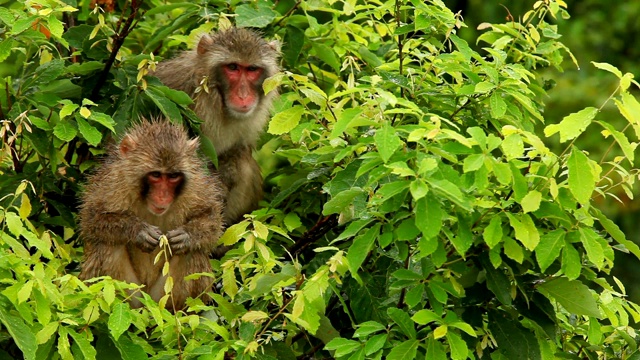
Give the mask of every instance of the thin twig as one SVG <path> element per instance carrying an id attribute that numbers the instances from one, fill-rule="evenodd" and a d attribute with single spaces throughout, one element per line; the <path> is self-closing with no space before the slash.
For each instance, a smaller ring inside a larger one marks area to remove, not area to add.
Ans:
<path id="1" fill-rule="evenodd" d="M 131 11 L 120 32 L 121 23 L 124 16 L 124 8 L 120 19 L 116 27 L 116 33 L 113 37 L 113 47 L 109 58 L 106 63 L 100 76 L 92 92 L 91 99 L 95 101 L 98 99 L 100 90 L 105 84 L 110 71 L 114 63 L 120 48 L 121 48 L 126 38 L 137 24 L 137 22 L 134 23 L 135 18 L 138 16 L 139 10 L 144 1 L 142 0 L 132 0 L 131 5 Z"/>

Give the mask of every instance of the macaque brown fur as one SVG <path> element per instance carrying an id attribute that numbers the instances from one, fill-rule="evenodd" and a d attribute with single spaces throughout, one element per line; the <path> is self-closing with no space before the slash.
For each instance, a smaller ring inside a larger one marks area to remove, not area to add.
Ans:
<path id="1" fill-rule="evenodd" d="M 184 277 L 194 273 L 212 273 L 208 255 L 215 249 L 222 230 L 222 208 L 219 181 L 207 173 L 206 166 L 197 153 L 199 144 L 197 139 L 189 139 L 185 130 L 166 121 L 144 121 L 133 127 L 110 153 L 103 164 L 89 180 L 84 192 L 80 212 L 80 235 L 84 242 L 85 257 L 79 278 L 84 279 L 108 275 L 115 279 L 145 285 L 145 291 L 157 302 L 164 294 L 165 277 L 161 274 L 164 258 L 154 265 L 154 259 L 160 250 L 158 239 L 164 234 L 168 238 L 173 254 L 169 259 L 170 273 L 174 280 L 173 299 L 167 302 L 167 308 L 179 310 L 184 307 L 186 298 L 201 296 L 206 302 L 209 298 L 205 294 L 211 287 L 213 279 L 203 276 L 196 280 L 185 281 Z M 131 306 L 137 307 L 142 305 L 134 295 Z"/>
<path id="2" fill-rule="evenodd" d="M 219 157 L 218 172 L 226 190 L 224 219 L 228 225 L 241 220 L 243 215 L 257 208 L 258 203 L 262 196 L 262 178 L 259 166 L 252 156 L 252 152 L 263 129 L 269 118 L 269 109 L 276 95 L 276 90 L 265 95 L 262 87 L 264 80 L 278 72 L 279 45 L 277 41 L 268 42 L 255 32 L 244 28 L 233 28 L 216 33 L 204 35 L 194 50 L 184 52 L 176 58 L 159 63 L 154 74 L 168 87 L 184 91 L 194 99 L 193 110 L 203 121 L 201 126 L 202 134 L 212 141 Z"/>

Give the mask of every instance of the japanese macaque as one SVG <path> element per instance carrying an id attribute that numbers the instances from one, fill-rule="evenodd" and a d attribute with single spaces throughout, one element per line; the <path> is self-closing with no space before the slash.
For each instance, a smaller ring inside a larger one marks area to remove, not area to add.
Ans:
<path id="1" fill-rule="evenodd" d="M 171 249 L 169 260 L 169 275 L 173 277 L 172 300 L 167 301 L 167 308 L 174 311 L 184 308 L 186 298 L 202 296 L 203 300 L 208 301 L 206 293 L 211 287 L 213 281 L 210 277 L 203 276 L 196 280 L 185 281 L 185 276 L 195 273 L 212 273 L 209 255 L 217 246 L 217 242 L 222 232 L 222 204 L 219 181 L 207 172 L 206 166 L 197 153 L 199 145 L 198 139 L 189 139 L 185 130 L 166 121 L 144 121 L 130 129 L 117 146 L 111 152 L 103 164 L 89 180 L 83 195 L 80 211 L 80 235 L 84 242 L 85 257 L 79 278 L 84 279 L 108 275 L 115 279 L 145 285 L 145 290 L 156 302 L 165 295 L 164 287 L 167 277 L 162 275 L 163 259 L 154 265 L 154 259 L 160 250 L 159 241 L 162 235 L 166 236 Z M 141 306 L 140 300 L 134 297 L 130 303 L 135 307 Z"/>
<path id="2" fill-rule="evenodd" d="M 194 112 L 204 121 L 201 125 L 202 134 L 211 140 L 218 154 L 219 166 L 217 171 L 225 187 L 225 206 L 224 219 L 227 224 L 232 224 L 242 219 L 243 215 L 257 208 L 258 203 L 262 196 L 262 178 L 259 166 L 252 156 L 252 151 L 255 147 L 259 136 L 269 117 L 269 109 L 276 95 L 275 91 L 265 94 L 262 87 L 264 80 L 278 72 L 279 45 L 277 41 L 266 42 L 257 32 L 242 28 L 233 28 L 216 33 L 204 35 L 195 49 L 183 53 L 176 58 L 159 63 L 155 74 L 166 86 L 186 92 L 194 101 Z"/>

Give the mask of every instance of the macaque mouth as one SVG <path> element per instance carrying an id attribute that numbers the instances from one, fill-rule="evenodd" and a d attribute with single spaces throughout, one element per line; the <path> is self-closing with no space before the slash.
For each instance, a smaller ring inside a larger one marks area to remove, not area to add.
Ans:
<path id="1" fill-rule="evenodd" d="M 148 206 L 149 211 L 154 214 L 159 216 L 164 214 L 169 208 L 169 206 L 161 207 L 156 205 L 152 203 L 149 203 Z"/>

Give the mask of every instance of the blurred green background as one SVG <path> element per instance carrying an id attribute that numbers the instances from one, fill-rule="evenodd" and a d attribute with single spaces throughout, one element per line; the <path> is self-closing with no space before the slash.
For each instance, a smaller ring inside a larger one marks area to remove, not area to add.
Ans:
<path id="1" fill-rule="evenodd" d="M 559 122 L 564 116 L 588 106 L 599 108 L 616 89 L 619 80 L 611 74 L 597 69 L 590 62 L 605 62 L 615 66 L 623 72 L 634 74 L 637 82 L 640 74 L 640 1 L 576 0 L 566 0 L 571 19 L 548 20 L 558 25 L 558 32 L 564 36 L 560 40 L 574 53 L 579 65 L 579 70 L 567 56 L 562 73 L 556 69 L 545 69 L 542 73 L 544 79 L 553 79 L 556 87 L 549 91 L 544 114 L 547 124 Z M 531 8 L 535 1 L 470 0 L 444 1 L 453 11 L 461 13 L 468 27 L 459 32 L 475 48 L 483 47 L 483 43 L 475 44 L 475 40 L 482 33 L 476 29 L 479 24 L 485 22 L 495 23 L 508 21 L 509 14 L 517 21 Z M 618 224 L 630 240 L 640 244 L 640 234 L 637 230 L 640 224 L 640 201 L 636 199 L 640 194 L 640 186 L 635 186 L 633 200 L 620 189 L 615 195 L 621 200 L 598 197 L 594 203 Z M 624 282 L 628 294 L 634 302 L 640 302 L 640 261 L 631 255 L 616 251 L 616 264 L 612 274 Z M 580 147 L 589 151 L 591 159 L 600 160 L 609 146 L 609 142 L 603 142 L 597 125 L 592 125 L 578 140 Z M 623 129 L 625 121 L 610 102 L 596 118 L 618 125 L 617 129 Z M 559 153 L 567 144 L 559 144 L 556 136 L 544 141 Z M 636 97 L 640 96 L 639 88 L 630 89 Z M 628 132 L 630 140 L 638 141 L 634 133 Z M 636 159 L 635 168 L 640 167 L 640 161 Z"/>

